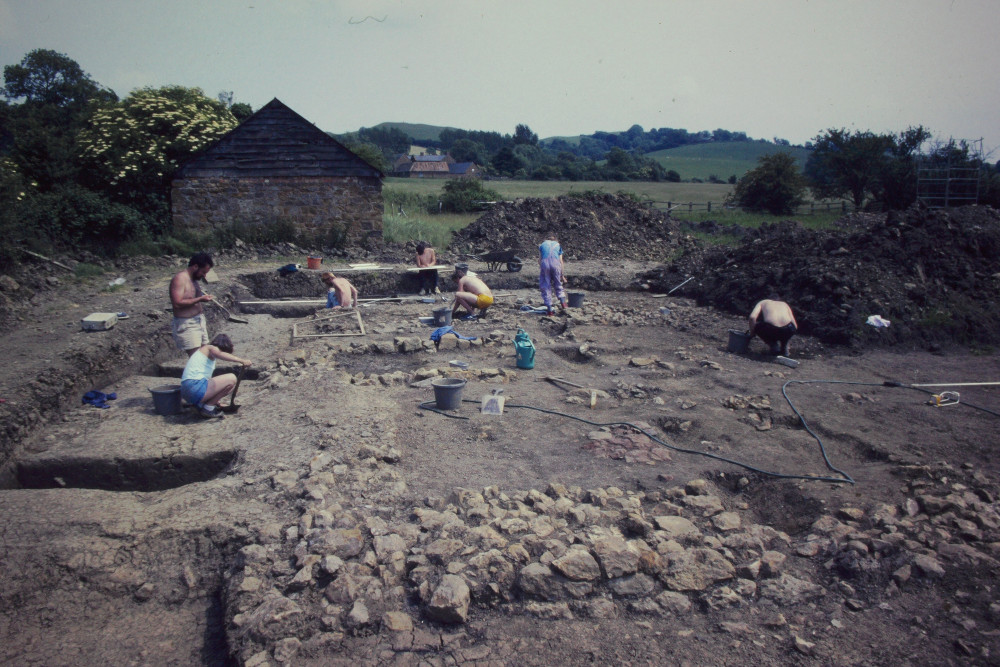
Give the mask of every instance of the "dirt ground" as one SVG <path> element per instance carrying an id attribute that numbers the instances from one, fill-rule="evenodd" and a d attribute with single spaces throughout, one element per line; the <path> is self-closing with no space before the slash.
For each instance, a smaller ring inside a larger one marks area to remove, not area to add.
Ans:
<path id="1" fill-rule="evenodd" d="M 424 321 L 441 302 L 387 301 L 360 309 L 367 335 L 291 339 L 292 321 L 307 321 L 306 311 L 240 315 L 249 325 L 211 316 L 210 330 L 231 333 L 239 354 L 254 359 L 254 373 L 240 385 L 238 413 L 219 420 L 155 415 L 148 388 L 162 384 L 183 367 L 168 336 L 167 283 L 180 259 L 124 267 L 125 288 L 103 292 L 107 280 L 79 286 L 40 266 L 34 291 L 3 338 L 7 361 L 0 373 L 6 465 L 0 497 L 0 660 L 9 665 L 132 664 L 994 664 L 1000 661 L 1000 609 L 995 592 L 1000 543 L 996 449 L 1000 391 L 994 386 L 939 387 L 960 392 L 959 405 L 929 406 L 929 392 L 886 385 L 999 381 L 1000 359 L 990 350 L 847 349 L 805 335 L 792 340 L 796 369 L 774 363 L 756 340 L 747 355 L 727 352 L 728 331 L 745 328 L 743 317 L 699 304 L 682 290 L 666 298 L 636 287 L 658 265 L 631 260 L 569 261 L 570 288 L 585 290 L 584 306 L 550 318 L 520 309 L 540 302 L 533 261 L 520 273 L 481 274 L 501 295 L 485 320 L 452 323 L 471 343 L 446 336 L 437 350 Z M 224 301 L 270 299 L 282 284 L 301 298 L 321 297 L 317 274 L 302 271 L 292 283 L 276 283 L 273 262 L 221 258 L 214 292 Z M 445 414 L 433 411 L 433 378 L 466 378 L 461 407 Z M 79 332 L 82 315 L 126 310 L 131 316 L 106 332 Z M 536 346 L 533 370 L 517 368 L 512 337 L 523 328 Z M 502 417 L 479 414 L 479 400 L 499 388 L 507 402 Z M 405 272 L 397 271 L 355 279 L 365 297 Z M 79 402 L 89 388 L 118 394 L 105 411 Z"/>

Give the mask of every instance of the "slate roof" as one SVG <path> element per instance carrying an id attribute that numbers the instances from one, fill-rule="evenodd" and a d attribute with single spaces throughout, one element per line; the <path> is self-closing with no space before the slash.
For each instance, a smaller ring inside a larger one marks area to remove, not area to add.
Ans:
<path id="1" fill-rule="evenodd" d="M 381 178 L 384 174 L 275 98 L 201 154 L 184 164 L 174 178 L 222 177 L 249 178 L 314 177 L 348 177 Z"/>
<path id="2" fill-rule="evenodd" d="M 472 162 L 462 162 L 458 163 L 450 164 L 450 173 L 463 175 L 475 170 L 477 167 L 476 163 Z"/>

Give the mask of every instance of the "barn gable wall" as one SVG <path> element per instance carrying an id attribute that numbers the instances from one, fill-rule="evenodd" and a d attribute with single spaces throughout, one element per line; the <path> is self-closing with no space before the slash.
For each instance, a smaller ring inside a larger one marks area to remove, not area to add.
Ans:
<path id="1" fill-rule="evenodd" d="M 345 231 L 347 239 L 356 240 L 375 234 L 381 236 L 383 208 L 381 193 L 381 180 L 352 177 L 314 177 L 258 179 L 250 178 L 203 177 L 174 180 L 172 198 L 174 227 L 202 231 L 230 228 L 235 225 L 252 226 L 273 224 L 280 221 L 293 223 L 304 235 L 322 240 L 332 232 L 336 235 Z"/>

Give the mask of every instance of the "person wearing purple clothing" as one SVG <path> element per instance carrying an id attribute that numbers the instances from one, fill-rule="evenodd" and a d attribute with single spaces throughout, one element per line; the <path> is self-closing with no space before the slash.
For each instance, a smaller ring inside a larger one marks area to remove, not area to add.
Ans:
<path id="1" fill-rule="evenodd" d="M 554 315 L 552 300 L 553 292 L 560 303 L 561 308 L 565 309 L 567 305 L 566 298 L 566 293 L 563 285 L 566 281 L 564 274 L 563 252 L 557 238 L 556 234 L 552 233 L 539 247 L 540 260 L 539 286 L 548 315 Z"/>

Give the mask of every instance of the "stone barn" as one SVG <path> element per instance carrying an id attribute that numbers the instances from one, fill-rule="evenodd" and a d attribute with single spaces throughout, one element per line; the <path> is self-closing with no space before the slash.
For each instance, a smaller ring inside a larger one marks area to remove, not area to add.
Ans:
<path id="1" fill-rule="evenodd" d="M 333 244 L 339 239 L 355 242 L 371 236 L 381 236 L 383 211 L 382 182 L 384 174 L 278 100 L 274 99 L 204 152 L 179 168 L 172 183 L 171 204 L 174 228 L 201 231 L 216 229 L 241 229 L 291 223 L 307 240 Z"/>

